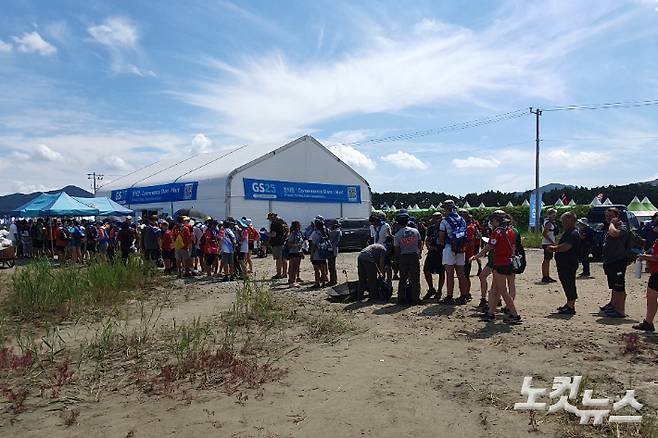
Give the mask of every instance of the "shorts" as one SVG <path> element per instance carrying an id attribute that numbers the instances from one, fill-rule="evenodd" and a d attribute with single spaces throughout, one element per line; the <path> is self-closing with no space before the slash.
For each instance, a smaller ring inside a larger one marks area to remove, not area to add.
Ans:
<path id="1" fill-rule="evenodd" d="M 470 260 L 466 260 L 465 263 L 464 267 L 464 271 L 465 275 L 467 278 L 470 277 L 471 271 L 472 262 Z"/>
<path id="2" fill-rule="evenodd" d="M 503 275 L 508 276 L 513 274 L 511 265 L 498 265 L 493 268 L 496 273 Z"/>
<path id="3" fill-rule="evenodd" d="M 153 261 L 157 261 L 159 259 L 160 255 L 160 251 L 157 249 L 145 249 L 144 252 L 144 258 L 147 260 Z"/>
<path id="4" fill-rule="evenodd" d="M 453 265 L 464 266 L 465 264 L 465 252 L 458 253 L 454 253 L 450 245 L 447 245 L 443 250 L 443 264 L 449 266 Z"/>
<path id="5" fill-rule="evenodd" d="M 288 258 L 289 260 L 296 259 L 302 259 L 302 253 L 289 253 Z"/>
<path id="6" fill-rule="evenodd" d="M 234 266 L 234 255 L 235 254 L 231 253 L 222 252 L 221 256 L 221 260 L 224 265 L 233 266 Z"/>
<path id="7" fill-rule="evenodd" d="M 237 255 L 238 260 L 241 261 L 246 260 L 247 254 L 248 253 L 243 252 L 239 252 Z"/>
<path id="8" fill-rule="evenodd" d="M 627 263 L 625 259 L 623 260 L 610 263 L 604 263 L 603 268 L 606 275 L 608 284 L 608 288 L 614 292 L 625 292 L 625 276 L 627 267 Z"/>
<path id="9" fill-rule="evenodd" d="M 175 252 L 175 257 L 178 262 L 182 261 L 184 262 L 190 260 L 190 251 L 186 249 L 176 249 Z"/>
<path id="10" fill-rule="evenodd" d="M 66 246 L 56 245 L 58 246 L 55 246 L 56 253 L 57 252 L 61 253 L 65 252 L 65 250 Z"/>
<path id="11" fill-rule="evenodd" d="M 658 291 L 658 273 L 652 273 L 649 279 L 648 286 L 648 288 L 654 290 L 654 291 Z"/>
<path id="12" fill-rule="evenodd" d="M 544 254 L 544 261 L 550 261 L 553 259 L 554 255 L 554 253 L 549 251 L 547 251 L 547 247 L 551 245 L 547 245 L 543 244 L 542 246 Z"/>
<path id="13" fill-rule="evenodd" d="M 191 250 L 191 257 L 199 257 L 203 256 L 203 254 L 200 248 L 198 248 L 195 246 L 193 246 Z"/>
<path id="14" fill-rule="evenodd" d="M 281 245 L 277 246 L 272 246 L 271 249 L 274 260 L 283 260 L 282 253 L 283 246 Z"/>
<path id="15" fill-rule="evenodd" d="M 218 258 L 218 254 L 212 253 L 213 254 L 206 253 L 204 256 L 204 261 L 206 266 L 212 266 Z"/>
<path id="16" fill-rule="evenodd" d="M 175 260 L 175 254 L 174 250 L 162 250 L 162 258 L 165 260 Z"/>
<path id="17" fill-rule="evenodd" d="M 327 260 L 311 260 L 311 262 L 314 267 L 317 266 L 326 266 L 327 264 Z"/>
<path id="18" fill-rule="evenodd" d="M 432 251 L 428 251 L 427 255 L 424 262 L 423 269 L 424 272 L 428 272 L 432 274 L 442 274 L 445 272 L 445 268 L 443 264 L 443 254 L 441 250 L 436 250 Z"/>
<path id="19" fill-rule="evenodd" d="M 251 240 L 248 244 L 248 249 L 249 251 L 253 251 L 255 249 L 255 245 L 253 241 L 252 243 Z"/>

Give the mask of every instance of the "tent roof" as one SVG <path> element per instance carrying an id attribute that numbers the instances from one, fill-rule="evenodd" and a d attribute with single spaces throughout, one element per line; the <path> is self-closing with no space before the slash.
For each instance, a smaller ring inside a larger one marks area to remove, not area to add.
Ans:
<path id="1" fill-rule="evenodd" d="M 463 206 L 463 208 L 471 208 L 470 203 L 469 205 L 468 201 L 466 201 Z"/>
<path id="2" fill-rule="evenodd" d="M 572 198 L 568 204 L 570 206 L 575 206 L 577 205 L 575 201 Z"/>
<path id="3" fill-rule="evenodd" d="M 558 198 L 558 199 L 555 203 L 554 205 L 557 206 L 564 206 L 564 204 L 562 200 L 563 199 Z"/>
<path id="4" fill-rule="evenodd" d="M 648 198 L 646 195 L 642 201 L 642 204 L 644 208 L 645 211 L 657 211 L 658 209 L 658 208 L 655 207 Z"/>
<path id="5" fill-rule="evenodd" d="M 592 206 L 596 206 L 601 205 L 601 201 L 600 200 L 598 197 L 595 197 L 590 204 Z"/>
<path id="6" fill-rule="evenodd" d="M 610 198 L 606 198 L 606 199 L 603 203 L 602 205 L 613 205 L 612 200 L 611 202 Z"/>
<path id="7" fill-rule="evenodd" d="M 530 204 L 528 200 L 529 199 L 525 199 L 523 203 L 522 202 L 522 206 L 529 206 Z"/>
<path id="8" fill-rule="evenodd" d="M 99 210 L 98 216 L 123 216 L 132 215 L 134 211 L 117 203 L 106 197 L 82 198 L 78 197 L 74 197 L 74 199 L 92 208 L 95 208 Z"/>
<path id="9" fill-rule="evenodd" d="M 636 211 L 640 211 L 645 210 L 644 206 L 643 205 L 640 201 L 636 195 L 631 202 L 627 205 L 628 210 L 635 212 Z"/>
<path id="10" fill-rule="evenodd" d="M 486 208 L 486 207 L 482 201 L 478 207 L 479 208 Z"/>
<path id="11" fill-rule="evenodd" d="M 514 206 L 512 202 L 511 201 L 507 201 L 509 202 L 506 204 L 506 207 L 512 207 Z"/>
<path id="12" fill-rule="evenodd" d="M 65 191 L 52 194 L 44 193 L 33 200 L 15 210 L 14 213 L 22 217 L 69 216 L 93 216 L 98 215 L 99 210 L 88 206 L 70 196 Z"/>
<path id="13" fill-rule="evenodd" d="M 113 190 L 131 187 L 144 187 L 179 182 L 200 181 L 210 179 L 224 179 L 237 170 L 248 165 L 261 158 L 285 148 L 291 147 L 298 143 L 309 140 L 324 148 L 317 140 L 310 136 L 303 136 L 291 142 L 283 142 L 245 145 L 216 152 L 188 155 L 183 158 L 167 159 L 149 165 L 124 176 L 115 179 L 99 188 L 101 192 L 108 195 Z"/>

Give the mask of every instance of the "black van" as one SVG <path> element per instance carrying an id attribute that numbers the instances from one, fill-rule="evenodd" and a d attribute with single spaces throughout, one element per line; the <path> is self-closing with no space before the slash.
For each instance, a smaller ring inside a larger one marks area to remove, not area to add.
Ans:
<path id="1" fill-rule="evenodd" d="M 330 219 L 326 221 L 326 226 L 330 228 L 337 222 L 339 223 L 342 234 L 339 246 L 339 250 L 344 251 L 351 250 L 355 250 L 359 251 L 367 246 L 370 238 L 370 224 L 368 218 L 340 218 L 336 219 Z"/>
<path id="2" fill-rule="evenodd" d="M 620 219 L 632 229 L 630 230 L 639 231 L 640 227 L 639 221 L 633 212 L 629 211 L 625 205 L 601 205 L 599 206 L 593 206 L 587 216 L 589 226 L 594 230 L 594 244 L 591 252 L 594 260 L 600 261 L 602 258 L 602 247 L 605 234 L 604 230 L 605 218 L 605 213 L 608 208 L 615 207 L 620 211 Z"/>

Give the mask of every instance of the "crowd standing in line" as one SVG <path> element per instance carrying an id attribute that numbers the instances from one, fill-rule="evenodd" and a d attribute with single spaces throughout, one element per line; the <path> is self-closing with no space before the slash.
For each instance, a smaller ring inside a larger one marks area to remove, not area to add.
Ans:
<path id="1" fill-rule="evenodd" d="M 244 217 L 239 220 L 229 217 L 221 221 L 208 217 L 198 223 L 186 216 L 161 218 L 154 216 L 135 222 L 128 216 L 121 222 L 106 220 L 99 222 L 70 219 L 47 221 L 42 219 L 17 221 L 9 227 L 9 237 L 18 247 L 19 255 L 24 257 L 55 256 L 62 262 L 80 264 L 94 257 L 107 258 L 119 257 L 126 263 L 132 253 L 141 253 L 144 259 L 164 268 L 165 273 L 187 278 L 194 275 L 219 276 L 224 281 L 248 278 L 253 271 L 253 253 L 264 256 L 271 250 L 276 268 L 273 280 L 286 279 L 290 288 L 301 287 L 300 268 L 302 260 L 308 255 L 314 272 L 313 288 L 333 286 L 338 283 L 336 260 L 342 235 L 339 220 L 327 221 L 319 215 L 304 229 L 298 220 L 289 225 L 275 213 L 268 213 L 269 229 L 256 230 L 251 219 Z M 397 304 L 415 305 L 432 298 L 447 306 L 463 305 L 472 300 L 471 266 L 475 261 L 480 285 L 480 307 L 485 321 L 494 321 L 501 299 L 506 323 L 518 323 L 522 320 L 515 303 L 516 294 L 515 277 L 525 271 L 525 254 L 520 235 L 510 215 L 497 209 L 484 224 L 478 223 L 467 210 L 457 208 L 454 201 L 448 200 L 441 204 L 443 212 L 434 212 L 428 225 L 402 210 L 390 225 L 383 214 L 374 213 L 369 219 L 371 236 L 370 244 L 357 256 L 358 278 L 357 299 L 390 300 L 393 280 L 398 280 Z M 589 255 L 594 241 L 594 232 L 585 218 L 579 219 L 569 211 L 560 217 L 561 232 L 556 220 L 557 210 L 549 209 L 542 228 L 542 247 L 544 252 L 541 283 L 555 282 L 550 275 L 551 261 L 555 258 L 557 275 L 566 297 L 565 305 L 557 308 L 558 314 L 575 315 L 578 296 L 576 276 L 590 277 Z M 620 211 L 613 207 L 606 210 L 602 251 L 603 267 L 611 299 L 599 309 L 608 318 L 625 318 L 626 288 L 625 275 L 629 261 L 639 257 L 629 253 L 637 235 L 621 219 Z M 633 328 L 654 332 L 654 320 L 658 306 L 658 213 L 640 232 L 646 245 L 639 259 L 646 262 L 650 275 L 646 295 L 646 317 Z M 421 261 L 424 251 L 426 255 L 422 270 L 429 288 L 421 301 Z M 459 290 L 459 297 L 454 298 L 455 284 Z M 438 275 L 436 288 L 433 275 Z M 444 284 L 447 293 L 442 299 Z M 480 260 L 486 257 L 483 267 Z M 578 274 L 580 264 L 584 269 Z"/>

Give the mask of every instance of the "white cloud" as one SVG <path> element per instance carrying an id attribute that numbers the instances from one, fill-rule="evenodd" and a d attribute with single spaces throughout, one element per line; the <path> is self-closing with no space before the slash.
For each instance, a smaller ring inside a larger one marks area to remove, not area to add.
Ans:
<path id="1" fill-rule="evenodd" d="M 104 45 L 114 48 L 131 48 L 135 46 L 138 38 L 138 33 L 136 27 L 127 20 L 120 17 L 111 17 L 106 19 L 104 23 L 98 25 L 90 26 L 88 29 L 89 34 L 98 42 Z"/>
<path id="2" fill-rule="evenodd" d="M 31 155 L 33 159 L 43 161 L 59 161 L 63 160 L 63 156 L 58 152 L 52 149 L 44 144 L 38 144 L 33 150 Z"/>
<path id="3" fill-rule="evenodd" d="M 35 31 L 27 33 L 20 37 L 14 36 L 12 38 L 18 52 L 27 53 L 37 53 L 43 55 L 51 55 L 57 52 L 56 47 L 44 40 L 38 32 Z"/>
<path id="4" fill-rule="evenodd" d="M 4 41 L 0 40 L 0 53 L 8 53 L 12 51 L 13 49 L 12 45 L 9 43 L 5 43 Z"/>
<path id="5" fill-rule="evenodd" d="M 579 168 L 584 168 L 597 167 L 607 163 L 610 159 L 610 155 L 605 152 L 583 151 L 573 151 L 562 148 L 548 150 L 546 154 L 551 166 L 554 167 L 564 167 L 572 169 Z"/>
<path id="6" fill-rule="evenodd" d="M 212 151 L 211 147 L 213 142 L 203 133 L 200 133 L 195 135 L 192 141 L 192 144 L 189 151 L 191 154 L 195 154 L 206 153 Z"/>
<path id="7" fill-rule="evenodd" d="M 337 145 L 329 146 L 329 150 L 344 162 L 351 166 L 363 168 L 370 170 L 374 170 L 376 166 L 373 160 L 363 153 L 351 146 L 339 144 Z"/>
<path id="8" fill-rule="evenodd" d="M 115 171 L 127 171 L 133 168 L 127 163 L 125 159 L 116 155 L 110 155 L 103 158 L 99 164 L 103 167 L 108 170 Z"/>
<path id="9" fill-rule="evenodd" d="M 401 151 L 380 157 L 380 159 L 389 163 L 401 169 L 410 170 L 425 170 L 428 168 L 427 164 L 422 161 L 412 154 Z"/>
<path id="10" fill-rule="evenodd" d="M 226 132 L 253 140 L 290 136 L 307 131 L 317 123 L 350 115 L 393 112 L 438 102 L 481 102 L 485 104 L 496 96 L 513 94 L 516 98 L 539 98 L 551 100 L 564 98 L 566 86 L 563 78 L 556 73 L 555 64 L 589 39 L 624 21 L 605 18 L 606 8 L 587 14 L 576 13 L 577 6 L 559 5 L 548 8 L 540 6 L 500 12 L 489 27 L 479 30 L 447 24 L 434 19 L 421 20 L 417 25 L 422 32 L 398 31 L 367 22 L 361 23 L 361 46 L 346 51 L 340 59 L 294 61 L 278 50 L 249 58 L 238 64 L 221 66 L 209 61 L 206 66 L 216 74 L 215 79 L 206 74 L 188 91 L 171 91 L 188 103 L 219 113 Z M 536 27 L 544 29 L 541 39 L 534 36 Z"/>
<path id="11" fill-rule="evenodd" d="M 144 56 L 138 43 L 139 33 L 137 26 L 127 19 L 122 17 L 109 17 L 103 23 L 91 26 L 87 30 L 94 40 L 106 48 L 110 56 L 112 72 L 124 74 L 132 74 L 143 77 L 147 76 L 154 77 L 158 76 L 151 70 L 140 67 L 131 60 L 137 58 L 141 63 Z"/>
<path id="12" fill-rule="evenodd" d="M 37 192 L 44 192 L 52 190 L 52 188 L 41 184 L 35 183 L 30 183 L 22 181 L 16 181 L 12 183 L 9 193 L 13 192 L 18 193 L 25 193 L 25 194 Z"/>
<path id="13" fill-rule="evenodd" d="M 478 169 L 487 168 L 496 168 L 500 165 L 500 161 L 496 159 L 492 158 L 483 158 L 470 156 L 464 159 L 460 159 L 456 158 L 452 160 L 453 165 L 457 168 L 474 168 Z"/>

